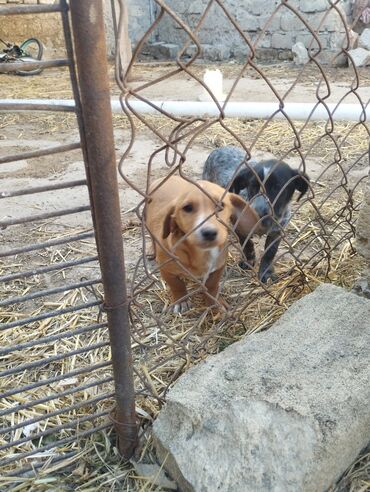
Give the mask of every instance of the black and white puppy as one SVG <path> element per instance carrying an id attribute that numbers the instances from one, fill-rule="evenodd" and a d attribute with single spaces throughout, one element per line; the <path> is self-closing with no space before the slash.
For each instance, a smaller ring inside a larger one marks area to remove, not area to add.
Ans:
<path id="1" fill-rule="evenodd" d="M 259 161 L 251 159 L 247 163 L 243 162 L 247 154 L 239 148 L 231 146 L 216 149 L 208 156 L 203 171 L 202 179 L 216 183 L 225 188 L 230 187 L 230 191 L 239 194 L 250 203 L 261 219 L 259 234 L 267 234 L 264 251 L 259 268 L 259 279 L 265 283 L 270 278 L 274 279 L 273 261 L 276 255 L 282 236 L 283 229 L 289 222 L 291 215 L 290 204 L 295 190 L 299 191 L 298 202 L 307 191 L 309 184 L 308 176 L 290 167 L 287 163 L 274 159 Z M 244 237 L 236 229 L 240 242 L 243 246 L 243 250 L 246 261 L 241 261 L 240 266 L 246 269 L 255 265 L 255 254 L 253 241 Z"/>

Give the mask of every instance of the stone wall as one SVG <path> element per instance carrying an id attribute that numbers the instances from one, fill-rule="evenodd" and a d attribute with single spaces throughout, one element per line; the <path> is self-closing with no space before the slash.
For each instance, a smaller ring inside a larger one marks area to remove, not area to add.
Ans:
<path id="1" fill-rule="evenodd" d="M 284 59 L 292 57 L 291 46 L 300 40 L 308 49 L 313 37 L 302 22 L 286 6 L 282 6 L 270 22 L 263 37 L 258 41 L 257 52 L 259 59 Z M 199 38 L 203 46 L 203 57 L 215 61 L 235 58 L 244 59 L 248 51 L 247 45 L 217 4 L 213 4 L 199 34 Z M 1 20 L 0 36 L 13 41 L 19 41 L 32 36 L 40 38 L 46 46 L 45 56 L 50 56 L 54 53 L 60 55 L 64 45 L 61 23 L 58 14 L 45 14 L 34 16 L 10 16 Z M 242 32 L 254 42 L 277 5 L 281 4 L 280 0 L 224 0 L 225 6 L 242 28 Z M 188 35 L 167 13 L 151 37 L 149 53 L 157 57 L 174 57 L 179 47 L 188 39 Z M 150 26 L 159 10 L 154 0 L 127 0 L 129 15 L 129 31 L 132 44 L 134 47 Z M 320 41 L 325 52 L 324 56 L 329 59 L 339 51 L 344 39 L 342 22 L 338 14 L 333 11 L 327 17 L 320 30 Z M 167 0 L 167 4 L 193 29 L 209 0 Z M 317 27 L 329 5 L 329 0 L 289 0 L 289 4 L 298 9 L 312 28 Z M 104 0 L 106 21 L 108 53 L 112 55 L 114 48 L 114 35 L 110 5 L 112 0 Z M 55 0 L 0 0 L 0 4 L 11 4 L 54 3 Z M 340 0 L 338 6 L 345 17 L 350 16 L 351 0 Z M 188 54 L 194 53 L 194 47 L 189 47 Z"/>
<path id="2" fill-rule="evenodd" d="M 308 49 L 313 38 L 302 21 L 285 6 L 281 6 L 267 27 L 266 32 L 257 45 L 259 58 L 276 59 L 283 59 L 291 57 L 291 46 L 300 40 Z M 248 52 L 248 47 L 240 34 L 225 15 L 219 5 L 213 4 L 200 30 L 199 37 L 204 49 L 204 57 L 215 60 L 225 60 L 233 57 L 244 58 Z M 240 26 L 243 33 L 254 42 L 277 6 L 281 0 L 224 0 L 224 5 Z M 339 51 L 344 39 L 344 30 L 340 16 L 333 9 L 325 20 L 320 29 L 320 40 L 327 57 Z M 317 28 L 325 12 L 329 6 L 329 0 L 289 0 L 289 4 L 296 8 L 313 29 Z M 167 4 L 193 29 L 207 5 L 207 0 L 195 0 L 187 2 L 183 0 L 168 0 Z M 173 45 L 182 46 L 189 36 L 170 16 L 166 15 L 161 22 L 156 41 Z M 350 15 L 351 9 L 351 0 L 342 0 L 337 4 L 346 19 Z"/>

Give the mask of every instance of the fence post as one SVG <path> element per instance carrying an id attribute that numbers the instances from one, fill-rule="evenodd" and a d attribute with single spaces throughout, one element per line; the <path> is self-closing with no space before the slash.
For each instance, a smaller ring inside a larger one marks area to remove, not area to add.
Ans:
<path id="1" fill-rule="evenodd" d="M 107 315 L 112 355 L 112 361 L 116 395 L 115 427 L 118 435 L 120 452 L 127 459 L 131 457 L 137 442 L 137 434 L 130 335 L 127 298 L 120 210 L 110 97 L 102 0 L 92 0 L 85 2 L 78 0 L 70 0 L 70 7 L 81 102 L 81 118 L 86 141 L 85 155 L 94 214 L 95 229 L 104 293 L 104 303 Z"/>

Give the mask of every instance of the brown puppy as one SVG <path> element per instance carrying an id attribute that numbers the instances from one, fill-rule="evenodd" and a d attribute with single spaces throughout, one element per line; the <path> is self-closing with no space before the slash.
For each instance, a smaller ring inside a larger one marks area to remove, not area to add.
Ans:
<path id="1" fill-rule="evenodd" d="M 228 226 L 238 220 L 238 230 L 243 230 L 246 236 L 258 222 L 258 216 L 250 206 L 238 195 L 226 192 L 222 187 L 207 181 L 196 182 L 202 189 L 180 177 L 173 176 L 161 184 L 162 179 L 154 181 L 149 191 L 150 197 L 145 209 L 146 225 L 153 240 L 155 258 L 159 266 L 161 275 L 171 291 L 173 303 L 173 313 L 183 312 L 190 307 L 185 298 L 187 293 L 184 278 L 194 278 L 202 280 L 206 288 L 205 301 L 208 306 L 216 304 L 216 300 L 225 305 L 221 297 L 217 299 L 220 280 L 226 263 L 227 251 Z"/>

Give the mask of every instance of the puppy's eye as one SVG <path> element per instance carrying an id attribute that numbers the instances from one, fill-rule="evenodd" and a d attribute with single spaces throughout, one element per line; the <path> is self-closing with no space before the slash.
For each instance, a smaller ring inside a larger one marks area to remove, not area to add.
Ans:
<path id="1" fill-rule="evenodd" d="M 193 210 L 193 205 L 191 204 L 187 204 L 181 209 L 187 213 L 191 213 Z"/>

